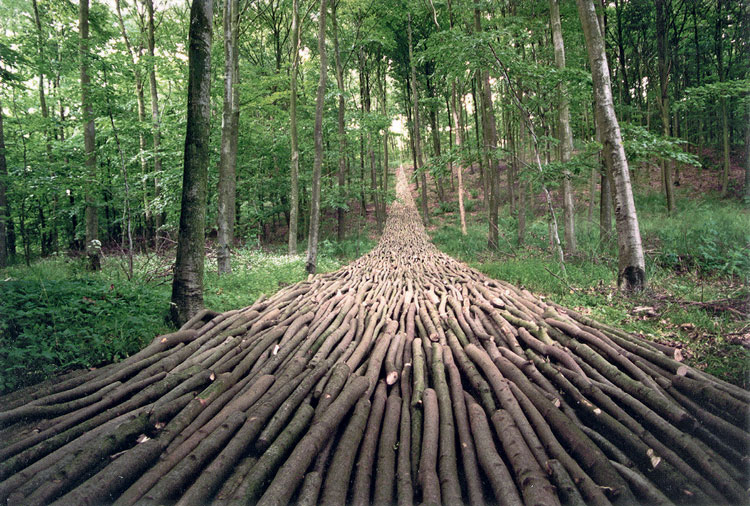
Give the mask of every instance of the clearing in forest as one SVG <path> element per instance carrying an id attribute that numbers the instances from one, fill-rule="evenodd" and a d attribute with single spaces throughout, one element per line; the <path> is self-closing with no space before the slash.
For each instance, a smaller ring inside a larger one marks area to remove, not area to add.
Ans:
<path id="1" fill-rule="evenodd" d="M 208 503 L 321 504 L 499 503 L 503 504 L 746 503 L 747 411 L 750 393 L 676 361 L 671 350 L 597 322 L 500 281 L 493 280 L 442 253 L 429 243 L 401 170 L 396 181 L 399 200 L 392 205 L 379 247 L 339 271 L 311 277 L 247 308 L 220 314 L 203 311 L 176 333 L 157 337 L 149 347 L 121 362 L 5 395 L 0 413 L 0 500 L 13 504 L 203 504 Z"/>

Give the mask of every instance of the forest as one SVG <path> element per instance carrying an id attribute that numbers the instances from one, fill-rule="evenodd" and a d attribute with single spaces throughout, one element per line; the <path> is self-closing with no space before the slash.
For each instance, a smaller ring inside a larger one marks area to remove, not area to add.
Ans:
<path id="1" fill-rule="evenodd" d="M 0 400 L 0 499 L 14 503 L 326 503 L 615 503 L 746 502 L 750 350 L 750 9 L 744 0 L 223 0 L 0 0 Z"/>

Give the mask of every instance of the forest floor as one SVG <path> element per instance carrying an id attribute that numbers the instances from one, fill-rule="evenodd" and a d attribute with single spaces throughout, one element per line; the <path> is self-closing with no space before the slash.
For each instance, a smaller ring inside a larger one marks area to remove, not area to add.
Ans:
<path id="1" fill-rule="evenodd" d="M 582 175 L 576 183 L 578 253 L 567 258 L 565 276 L 550 251 L 543 199 L 537 199 L 528 213 L 525 245 L 517 244 L 517 220 L 506 206 L 500 209 L 500 246 L 494 253 L 487 249 L 487 227 L 479 190 L 478 172 L 466 171 L 468 236 L 460 233 L 455 191 L 446 183 L 446 202 L 438 202 L 433 184 L 429 184 L 431 224 L 427 231 L 438 248 L 490 276 L 522 286 L 536 294 L 632 332 L 681 349 L 687 363 L 746 388 L 750 387 L 750 214 L 738 198 L 719 199 L 715 191 L 718 171 L 683 167 L 677 192 L 677 211 L 668 217 L 661 194 L 647 183 L 655 178 L 646 168 L 634 173 L 637 205 L 647 261 L 648 289 L 641 294 L 626 297 L 616 289 L 616 245 L 599 241 L 598 208 L 593 222 L 587 221 L 588 183 Z M 170 294 L 172 255 L 146 251 L 136 256 L 134 278 L 125 276 L 125 258 L 115 252 L 105 257 L 103 272 L 88 273 L 82 259 L 60 255 L 0 271 L 0 392 L 11 390 L 54 373 L 78 367 L 90 367 L 129 356 L 159 334 L 170 331 L 164 320 Z M 210 243 L 207 252 L 205 288 L 206 307 L 221 311 L 248 306 L 262 293 L 268 294 L 304 278 L 304 240 L 299 240 L 300 256 L 287 257 L 285 243 L 248 244 L 235 250 L 233 274 L 218 277 Z M 371 204 L 363 217 L 356 205 L 347 214 L 348 238 L 337 242 L 333 213 L 326 215 L 320 245 L 319 271 L 333 271 L 370 250 L 377 242 L 378 230 Z M 741 164 L 733 164 L 733 188 L 741 188 Z"/>

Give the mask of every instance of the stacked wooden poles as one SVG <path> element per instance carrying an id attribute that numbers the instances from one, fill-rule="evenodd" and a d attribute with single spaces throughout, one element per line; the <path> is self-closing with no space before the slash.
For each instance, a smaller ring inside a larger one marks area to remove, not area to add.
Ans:
<path id="1" fill-rule="evenodd" d="M 311 277 L 245 309 L 223 313 L 201 312 L 176 333 L 158 337 L 144 350 L 118 364 L 77 373 L 5 396 L 0 405 L 0 499 L 10 504 L 265 504 L 469 503 L 474 504 L 747 503 L 749 436 L 746 428 L 750 393 L 678 362 L 673 349 L 648 342 L 541 299 L 512 285 L 488 278 L 436 250 L 427 239 L 402 172 L 398 175 L 397 194 L 379 247 L 341 270 Z"/>

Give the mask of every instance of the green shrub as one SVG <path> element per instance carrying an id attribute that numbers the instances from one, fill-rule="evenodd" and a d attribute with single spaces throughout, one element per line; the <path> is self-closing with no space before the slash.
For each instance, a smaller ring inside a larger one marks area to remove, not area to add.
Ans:
<path id="1" fill-rule="evenodd" d="M 9 280 L 0 282 L 0 291 L 3 295 L 0 299 L 0 391 L 7 391 L 42 379 L 50 373 L 73 368 L 89 367 L 118 360 L 136 352 L 157 335 L 168 330 L 163 321 L 168 294 L 164 289 L 126 283 L 112 284 L 93 279 L 75 279 L 71 280 Z"/>

